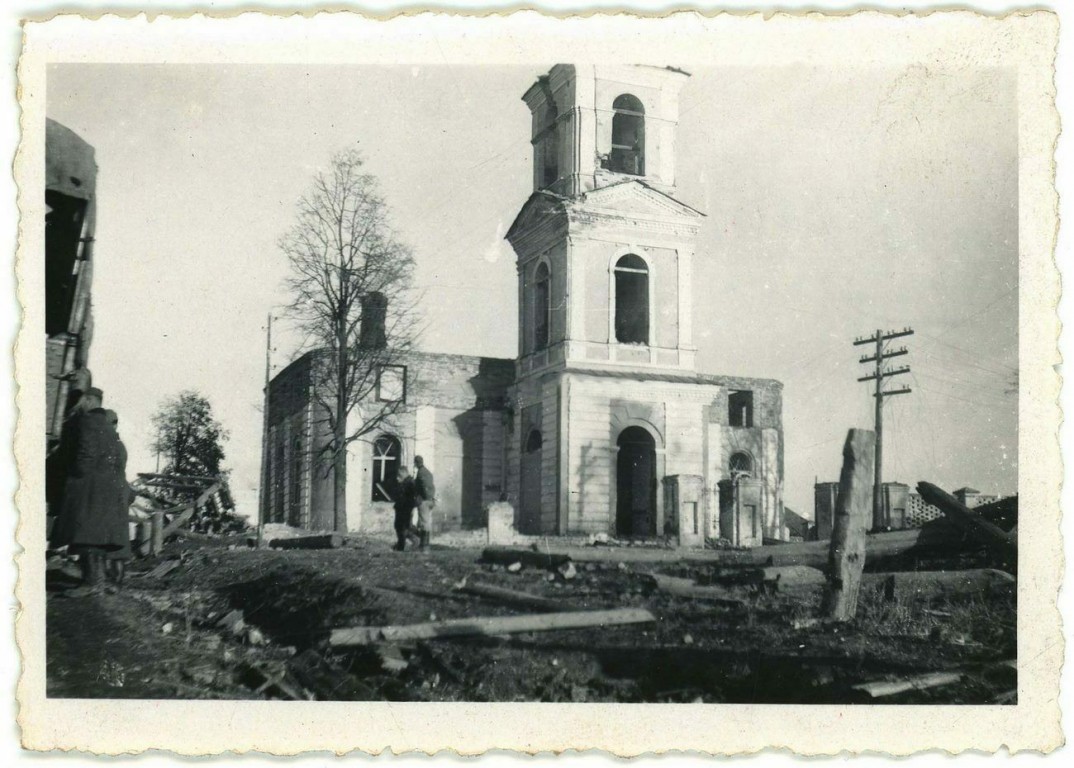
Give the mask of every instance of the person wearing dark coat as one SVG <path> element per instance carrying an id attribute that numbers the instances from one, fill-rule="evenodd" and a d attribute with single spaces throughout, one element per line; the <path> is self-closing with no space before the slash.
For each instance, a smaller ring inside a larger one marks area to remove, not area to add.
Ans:
<path id="1" fill-rule="evenodd" d="M 430 470 L 426 467 L 422 456 L 415 456 L 414 460 L 416 469 L 415 488 L 418 505 L 418 522 L 417 527 L 420 538 L 420 549 L 424 551 L 429 546 L 432 529 L 432 513 L 435 506 L 435 486 L 433 476 Z"/>
<path id="2" fill-rule="evenodd" d="M 125 565 L 133 556 L 130 544 L 129 527 L 129 508 L 134 499 L 134 494 L 126 478 L 126 467 L 128 456 L 126 448 L 118 434 L 118 416 L 114 410 L 105 410 L 110 425 L 116 433 L 118 445 L 117 472 L 115 477 L 116 487 L 115 491 L 117 524 L 121 525 L 127 532 L 124 547 L 106 552 L 106 576 L 117 585 L 123 584 L 125 574 Z"/>
<path id="3" fill-rule="evenodd" d="M 116 513 L 116 479 L 119 457 L 119 440 L 101 405 L 103 395 L 99 389 L 91 388 L 84 395 L 84 410 L 71 422 L 73 451 L 67 471 L 60 513 L 53 531 L 52 546 L 56 548 L 67 546 L 69 552 L 79 554 L 84 586 L 68 592 L 72 597 L 95 593 L 100 588 L 103 577 L 105 553 L 129 545 L 126 522 L 119 526 Z"/>
<path id="4" fill-rule="evenodd" d="M 413 536 L 414 530 L 412 526 L 413 512 L 417 502 L 416 496 L 415 481 L 405 466 L 400 466 L 398 473 L 396 487 L 394 495 L 394 508 L 395 512 L 394 527 L 397 537 L 397 542 L 393 549 L 400 552 L 404 551 L 408 537 Z"/>

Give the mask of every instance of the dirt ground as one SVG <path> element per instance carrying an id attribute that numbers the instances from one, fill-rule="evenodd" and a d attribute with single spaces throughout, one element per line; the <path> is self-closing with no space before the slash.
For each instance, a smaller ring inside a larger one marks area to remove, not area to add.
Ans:
<path id="1" fill-rule="evenodd" d="M 75 583 L 73 563 L 48 570 L 47 693 L 52 697 L 458 701 L 852 703 L 1015 703 L 1015 659 L 1015 602 L 1006 596 L 937 603 L 887 601 L 880 593 L 863 592 L 856 620 L 841 626 L 808 626 L 818 607 L 813 600 L 739 591 L 740 604 L 674 597 L 656 589 L 650 572 L 703 579 L 704 573 L 678 565 L 579 562 L 571 580 L 536 567 L 517 572 L 479 562 L 481 551 L 436 548 L 426 553 L 391 551 L 385 540 L 351 540 L 341 550 L 255 550 L 239 538 L 170 543 L 161 557 L 134 562 L 125 585 L 115 593 L 79 598 L 63 596 Z M 429 640 L 359 649 L 331 648 L 327 639 L 332 628 L 418 623 L 464 617 L 517 615 L 526 611 L 455 590 L 464 579 L 555 599 L 567 610 L 637 607 L 649 609 L 657 621 L 627 626 Z M 960 673 L 958 682 L 874 699 L 854 686 L 871 681 L 902 680 L 944 670 Z M 169 560 L 178 564 L 162 575 L 158 567 Z"/>

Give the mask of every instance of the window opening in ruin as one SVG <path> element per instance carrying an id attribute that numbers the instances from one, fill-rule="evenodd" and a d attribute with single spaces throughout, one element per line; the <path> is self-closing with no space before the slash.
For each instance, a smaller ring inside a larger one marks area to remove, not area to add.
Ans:
<path id="1" fill-rule="evenodd" d="M 73 307 L 82 251 L 80 247 L 87 207 L 86 201 L 51 191 L 46 191 L 46 204 L 48 211 L 45 218 L 46 275 L 45 328 L 48 337 L 67 331 Z"/>
<path id="2" fill-rule="evenodd" d="M 403 402 L 406 398 L 407 372 L 406 366 L 398 365 L 385 365 L 380 367 L 378 374 L 376 396 L 378 401 L 385 402 Z"/>
<path id="3" fill-rule="evenodd" d="M 533 453 L 538 451 L 542 448 L 543 440 L 540 431 L 535 429 L 531 431 L 527 439 L 525 449 L 525 453 Z"/>
<path id="4" fill-rule="evenodd" d="M 644 148 L 644 108 L 639 99 L 629 94 L 622 94 L 613 101 L 612 140 L 611 152 L 608 157 L 608 170 L 634 175 L 645 175 Z"/>
<path id="5" fill-rule="evenodd" d="M 634 254 L 627 254 L 620 258 L 615 265 L 615 337 L 619 343 L 649 344 L 649 276 L 647 264 L 641 257 Z"/>
<path id="6" fill-rule="evenodd" d="M 282 439 L 277 446 L 274 477 L 273 522 L 284 522 L 285 506 L 284 507 L 285 485 L 285 443 Z"/>
<path id="7" fill-rule="evenodd" d="M 731 392 L 728 399 L 729 405 L 729 426 L 736 427 L 753 427 L 753 392 L 746 390 Z"/>
<path id="8" fill-rule="evenodd" d="M 547 129 L 545 137 L 541 143 L 542 159 L 542 186 L 547 187 L 555 183 L 559 177 L 558 163 L 559 157 L 559 132 L 554 109 L 551 115 L 551 123 Z"/>
<path id="9" fill-rule="evenodd" d="M 397 484 L 397 476 L 401 459 L 401 445 L 398 439 L 391 435 L 382 435 L 376 439 L 373 446 L 372 461 L 372 488 L 371 497 L 374 502 L 393 502 Z"/>
<path id="10" fill-rule="evenodd" d="M 752 476 L 753 470 L 753 461 L 751 456 L 747 452 L 739 451 L 731 455 L 729 462 L 729 471 L 733 478 L 737 476 Z"/>
<path id="11" fill-rule="evenodd" d="M 542 262 L 537 268 L 535 276 L 534 311 L 534 335 L 535 349 L 539 350 L 545 348 L 549 345 L 551 300 L 550 289 L 550 274 L 548 266 Z"/>

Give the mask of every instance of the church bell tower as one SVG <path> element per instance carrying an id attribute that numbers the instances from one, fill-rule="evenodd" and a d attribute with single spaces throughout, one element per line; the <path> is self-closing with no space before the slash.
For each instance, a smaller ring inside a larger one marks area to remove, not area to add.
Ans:
<path id="1" fill-rule="evenodd" d="M 558 65 L 536 81 L 522 96 L 532 115 L 533 191 L 507 235 L 517 255 L 519 282 L 519 378 L 556 369 L 625 367 L 644 370 L 693 371 L 695 354 L 692 339 L 692 268 L 695 238 L 704 215 L 675 198 L 675 150 L 679 92 L 690 75 L 677 69 L 646 66 Z"/>

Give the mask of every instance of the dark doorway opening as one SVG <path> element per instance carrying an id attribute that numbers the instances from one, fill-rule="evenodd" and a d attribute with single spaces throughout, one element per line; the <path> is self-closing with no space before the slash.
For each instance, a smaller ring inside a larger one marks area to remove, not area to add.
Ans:
<path id="1" fill-rule="evenodd" d="M 541 533 L 541 463 L 543 440 L 539 430 L 533 429 L 529 434 L 523 449 L 521 470 L 519 532 L 526 534 L 536 534 Z"/>
<path id="2" fill-rule="evenodd" d="M 616 535 L 622 537 L 647 537 L 656 535 L 656 458 L 655 441 L 648 431 L 640 427 L 627 427 L 618 437 Z"/>

